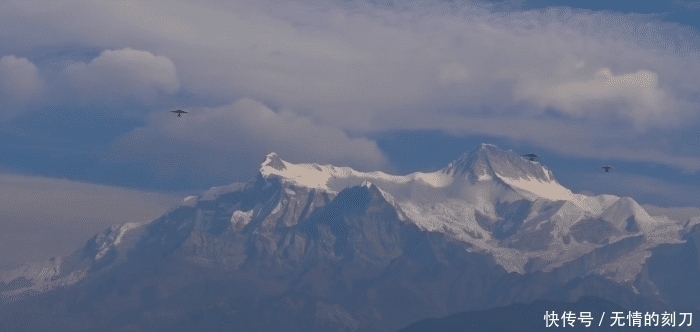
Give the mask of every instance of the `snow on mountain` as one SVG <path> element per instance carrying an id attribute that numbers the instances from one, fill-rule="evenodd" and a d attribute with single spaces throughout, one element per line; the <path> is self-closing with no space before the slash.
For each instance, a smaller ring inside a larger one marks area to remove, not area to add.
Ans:
<path id="1" fill-rule="evenodd" d="M 700 216 L 698 216 L 690 219 L 685 223 L 684 228 L 689 228 L 694 226 L 698 224 L 700 224 Z"/>
<path id="2" fill-rule="evenodd" d="M 195 206 L 198 200 L 198 196 L 188 196 L 184 198 L 180 205 L 181 206 L 191 206 L 189 207 Z"/>
<path id="3" fill-rule="evenodd" d="M 263 177 L 277 177 L 283 180 L 297 185 L 315 189 L 319 189 L 330 192 L 338 192 L 346 187 L 361 185 L 365 180 L 374 181 L 401 183 L 406 183 L 415 179 L 415 174 L 407 176 L 395 176 L 380 172 L 365 173 L 356 171 L 348 167 L 337 167 L 330 165 L 306 164 L 293 164 L 285 161 L 279 158 L 276 153 L 270 153 L 262 164 L 260 170 Z"/>
<path id="4" fill-rule="evenodd" d="M 464 191 L 472 191 L 470 187 L 479 187 L 480 182 L 495 182 L 504 185 L 533 200 L 539 197 L 555 200 L 567 200 L 579 205 L 596 207 L 600 205 L 598 200 L 582 195 L 574 194 L 556 181 L 551 171 L 537 162 L 531 162 L 510 151 L 503 151 L 491 144 L 482 144 L 480 148 L 462 156 L 439 171 L 428 173 L 417 172 L 402 176 L 392 175 L 381 172 L 359 172 L 347 167 L 338 167 L 330 165 L 306 164 L 294 164 L 283 160 L 275 153 L 270 153 L 261 165 L 260 172 L 264 177 L 275 177 L 302 186 L 333 192 L 337 192 L 350 186 L 361 185 L 363 181 L 371 181 L 398 198 L 416 198 L 420 190 L 432 192 L 437 188 L 459 187 L 464 190 L 457 190 L 457 196 L 464 196 Z M 454 192 L 453 188 L 442 193 Z"/>
<path id="5" fill-rule="evenodd" d="M 242 229 L 244 227 L 251 221 L 253 214 L 254 210 L 245 211 L 235 210 L 231 218 L 231 223 L 232 227 L 236 230 Z"/>
<path id="6" fill-rule="evenodd" d="M 484 144 L 477 149 L 461 156 L 439 171 L 428 173 L 417 172 L 406 175 L 393 175 L 382 172 L 359 172 L 348 167 L 312 164 L 294 164 L 283 160 L 274 153 L 270 153 L 260 167 L 260 177 L 248 184 L 237 183 L 208 190 L 201 195 L 185 197 L 177 209 L 196 210 L 193 219 L 164 218 L 163 224 L 176 225 L 175 234 L 168 235 L 175 239 L 186 238 L 190 225 L 200 232 L 229 226 L 236 233 L 251 228 L 272 231 L 281 227 L 291 227 L 320 209 L 344 189 L 358 185 L 378 192 L 395 210 L 400 221 L 413 223 L 422 230 L 443 233 L 456 240 L 468 243 L 471 251 L 487 253 L 507 271 L 522 273 L 535 270 L 548 272 L 574 262 L 574 266 L 586 266 L 597 273 L 622 283 L 629 282 L 639 273 L 652 248 L 663 243 L 681 243 L 681 234 L 700 222 L 700 217 L 682 223 L 663 217 L 652 217 L 631 198 L 608 195 L 591 196 L 576 194 L 559 184 L 550 170 L 540 163 L 530 161 L 511 151 L 503 151 L 492 145 Z M 66 258 L 30 264 L 0 275 L 0 298 L 4 299 L 28 292 L 39 292 L 76 282 L 92 271 L 123 257 L 123 249 L 130 247 L 137 241 L 147 223 L 129 223 L 111 228 L 89 240 L 83 249 Z M 593 251 L 605 249 L 609 245 L 623 246 L 624 255 L 610 254 L 601 259 Z M 256 244 L 273 253 L 278 245 L 260 237 Z M 215 204 L 224 195 L 232 195 L 231 206 Z M 241 196 L 244 192 L 256 193 L 256 197 Z M 588 256 L 595 257 L 584 264 L 575 260 L 586 260 Z M 268 179 L 280 179 L 281 187 Z M 149 239 L 159 244 L 166 239 Z"/>
<path id="7" fill-rule="evenodd" d="M 199 198 L 199 200 L 211 201 L 222 195 L 237 191 L 245 187 L 245 183 L 234 183 L 229 185 L 217 187 L 213 187 L 203 193 Z"/>
<path id="8" fill-rule="evenodd" d="M 500 150 L 497 146 L 490 144 L 481 144 L 480 148 L 464 154 L 444 168 L 441 172 L 451 174 L 470 174 L 474 176 L 482 174 L 495 172 L 502 176 L 514 178 L 519 178 L 531 176 L 546 181 L 554 179 L 551 172 L 536 162 L 531 162 L 523 163 L 525 159 L 511 151 L 506 151 Z"/>
<path id="9" fill-rule="evenodd" d="M 604 208 L 611 204 L 610 199 L 615 196 L 590 197 L 573 193 L 558 183 L 550 170 L 538 163 L 529 161 L 510 151 L 503 151 L 491 144 L 483 144 L 479 149 L 463 155 L 443 169 L 432 173 L 418 172 L 402 176 L 392 175 L 381 172 L 364 173 L 345 167 L 337 167 L 330 165 L 306 164 L 292 164 L 281 159 L 274 153 L 269 154 L 261 166 L 260 172 L 263 177 L 277 177 L 284 181 L 298 185 L 333 192 L 337 192 L 347 187 L 360 185 L 365 181 L 370 181 L 395 198 L 399 205 L 406 205 L 405 210 L 419 213 L 420 208 L 410 205 L 441 204 L 454 205 L 448 202 L 454 200 L 470 207 L 469 216 L 475 210 L 488 214 L 493 214 L 493 203 L 497 201 L 513 201 L 523 199 L 534 201 L 542 198 L 551 201 L 569 201 L 581 209 L 594 214 L 600 214 Z M 414 221 L 430 229 L 440 229 L 442 222 L 435 224 L 420 221 L 441 217 L 428 209 L 425 216 L 414 215 Z"/>
<path id="10" fill-rule="evenodd" d="M 261 166 L 260 173 L 264 178 L 276 177 L 285 182 L 300 186 L 336 193 L 351 186 L 375 184 L 402 215 L 424 230 L 445 233 L 472 245 L 472 250 L 488 252 L 508 271 L 524 273 L 527 262 L 537 258 L 543 271 L 559 267 L 611 242 L 615 242 L 636 234 L 644 234 L 652 238 L 633 255 L 640 261 L 631 265 L 638 266 L 648 257 L 648 248 L 659 243 L 678 243 L 681 228 L 676 221 L 650 216 L 635 200 L 609 195 L 590 196 L 574 193 L 557 182 L 552 172 L 541 163 L 530 161 L 511 151 L 504 151 L 491 144 L 482 144 L 479 148 L 461 156 L 441 170 L 430 173 L 418 172 L 401 176 L 377 172 L 359 172 L 347 167 L 312 164 L 294 164 L 283 160 L 274 153 L 269 154 Z M 616 278 L 627 279 L 630 273 L 628 269 L 621 269 Z"/>
<path id="11" fill-rule="evenodd" d="M 98 270 L 101 263 L 119 258 L 119 249 L 131 247 L 140 234 L 138 230 L 149 222 L 144 223 L 129 223 L 113 226 L 98 234 L 88 241 L 84 247 L 70 255 L 65 257 L 58 256 L 42 262 L 32 262 L 11 270 L 0 272 L 0 304 L 14 301 L 29 295 L 45 292 L 53 289 L 72 285 L 83 279 L 92 271 Z"/>
<path id="12" fill-rule="evenodd" d="M 74 284 L 86 276 L 87 269 L 77 269 L 73 270 L 66 268 L 68 264 L 64 258 L 60 257 L 56 257 L 43 262 L 38 262 L 28 263 L 18 268 L 0 273 L 0 304 L 3 304 L 15 301 L 29 295 L 45 292 L 60 287 L 64 287 Z"/>

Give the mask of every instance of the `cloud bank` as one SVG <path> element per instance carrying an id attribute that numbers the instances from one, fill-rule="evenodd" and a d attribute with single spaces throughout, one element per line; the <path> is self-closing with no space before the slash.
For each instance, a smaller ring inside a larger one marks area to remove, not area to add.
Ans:
<path id="1" fill-rule="evenodd" d="M 654 178 L 647 176 L 621 173 L 578 174 L 572 178 L 576 187 L 583 188 L 596 188 L 595 194 L 611 194 L 621 196 L 628 196 L 633 198 L 641 204 L 652 204 L 658 207 L 698 207 L 697 198 L 700 193 L 700 188 L 689 184 L 681 184 Z M 687 209 L 693 212 L 694 209 Z"/>
<path id="2" fill-rule="evenodd" d="M 26 58 L 19 58 L 13 55 L 0 56 L 0 120 L 11 118 L 22 112 L 27 104 L 39 96 L 42 86 L 42 80 L 39 74 L 38 69 L 33 63 Z"/>
<path id="3" fill-rule="evenodd" d="M 182 198 L 175 195 L 157 193 L 50 178 L 0 173 L 0 252 L 0 269 L 27 262 L 44 260 L 57 255 L 66 255 L 80 248 L 88 238 L 112 225 L 128 222 L 145 222 L 156 218 L 179 202 Z"/>
<path id="4" fill-rule="evenodd" d="M 133 130 L 117 142 L 110 156 L 116 160 L 138 160 L 152 163 L 161 174 L 167 177 L 187 175 L 201 180 L 212 177 L 218 180 L 245 179 L 252 177 L 267 153 L 276 152 L 284 159 L 294 162 L 314 162 L 353 166 L 359 169 L 370 170 L 381 168 L 386 162 L 377 145 L 368 139 L 348 137 L 343 131 L 333 127 L 320 125 L 307 118 L 288 111 L 275 112 L 260 102 L 245 98 L 226 106 L 215 108 L 203 108 L 191 110 L 181 118 L 166 112 L 155 114 L 146 126 Z"/>
<path id="5" fill-rule="evenodd" d="M 99 101 L 105 104 L 126 99 L 133 100 L 148 104 L 163 94 L 170 95 L 175 93 L 179 88 L 179 82 L 174 64 L 169 58 L 160 55 L 156 56 L 147 51 L 137 50 L 129 48 L 114 50 L 105 50 L 97 57 L 88 63 L 77 63 L 69 65 L 65 70 L 66 78 L 80 99 L 91 101 Z"/>
<path id="6" fill-rule="evenodd" d="M 0 174 L 0 212 L 29 213 L 59 215 L 65 217 L 79 217 L 105 219 L 123 222 L 143 222 L 155 218 L 178 202 L 181 198 L 173 195 L 140 191 L 136 190 L 58 179 L 10 174 Z M 125 206 L 131 207 L 125 210 Z"/>
<path id="7" fill-rule="evenodd" d="M 363 1 L 258 1 L 254 2 L 184 1 L 131 1 L 89 2 L 85 0 L 67 0 L 48 6 L 17 0 L 7 0 L 0 5 L 0 39 L 6 40 L 0 51 L 46 57 L 45 50 L 72 44 L 77 48 L 102 51 L 96 59 L 69 67 L 64 74 L 75 94 L 96 102 L 137 106 L 149 112 L 162 112 L 164 106 L 188 101 L 194 108 L 228 104 L 248 97 L 285 112 L 274 113 L 342 132 L 364 137 L 389 130 L 442 130 L 458 135 L 482 134 L 521 140 L 571 156 L 595 157 L 612 156 L 624 160 L 659 162 L 691 171 L 700 170 L 700 154 L 679 155 L 670 151 L 661 143 L 642 139 L 654 133 L 688 132 L 700 129 L 700 90 L 694 78 L 700 76 L 700 37 L 696 31 L 646 15 L 599 12 L 561 8 L 525 11 L 496 9 L 487 5 L 456 1 L 394 1 L 392 7 Z M 231 139 L 218 151 L 240 150 Z M 253 132 L 256 123 L 240 121 L 252 126 L 238 131 Z M 368 153 L 353 162 L 365 163 Z M 327 159 L 339 159 L 329 149 Z M 687 144 L 679 139 L 672 144 Z"/>

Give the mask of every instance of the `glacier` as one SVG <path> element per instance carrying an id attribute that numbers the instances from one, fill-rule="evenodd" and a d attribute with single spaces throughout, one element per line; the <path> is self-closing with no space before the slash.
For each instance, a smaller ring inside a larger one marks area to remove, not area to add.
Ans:
<path id="1" fill-rule="evenodd" d="M 377 186 L 404 217 L 426 231 L 449 233 L 457 239 L 472 245 L 472 250 L 490 253 L 497 262 L 509 272 L 524 273 L 526 264 L 533 259 L 539 259 L 541 271 L 550 271 L 607 244 L 572 238 L 572 227 L 580 222 L 610 226 L 610 234 L 605 239 L 611 243 L 642 233 L 649 240 L 631 255 L 609 263 L 600 273 L 617 281 L 630 279 L 630 272 L 617 266 L 628 265 L 641 266 L 649 254 L 648 249 L 662 243 L 681 243 L 680 235 L 683 227 L 679 222 L 663 217 L 651 217 L 633 198 L 608 195 L 591 196 L 574 193 L 557 182 L 551 170 L 539 162 L 530 161 L 511 151 L 504 151 L 491 144 L 483 144 L 477 149 L 463 155 L 440 170 L 429 173 L 417 172 L 406 175 L 394 175 L 381 172 L 360 172 L 348 167 L 313 164 L 293 164 L 282 159 L 275 153 L 268 154 L 259 171 L 264 178 L 275 177 L 286 183 L 333 193 L 337 193 L 346 188 L 371 183 Z M 532 204 L 529 214 L 524 217 L 519 236 L 548 236 L 543 229 L 549 221 L 553 223 L 546 246 L 533 250 L 524 250 L 505 240 L 495 238 L 493 233 L 485 230 L 478 220 L 480 215 L 492 221 L 500 219 L 497 204 L 518 202 L 523 200 Z M 629 220 L 638 228 L 635 233 L 625 229 Z"/>

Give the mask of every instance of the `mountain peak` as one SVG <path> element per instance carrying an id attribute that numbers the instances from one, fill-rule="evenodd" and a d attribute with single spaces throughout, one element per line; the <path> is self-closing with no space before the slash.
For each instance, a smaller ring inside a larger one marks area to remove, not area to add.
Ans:
<path id="1" fill-rule="evenodd" d="M 268 167 L 270 167 L 276 170 L 281 171 L 286 169 L 285 163 L 283 162 L 275 152 L 270 152 L 266 157 L 265 161 L 261 164 L 261 168 Z"/>
<path id="2" fill-rule="evenodd" d="M 539 163 L 530 161 L 511 151 L 505 151 L 492 144 L 482 144 L 476 149 L 463 155 L 440 171 L 429 173 L 418 172 L 402 176 L 392 175 L 381 172 L 364 173 L 356 171 L 348 167 L 338 167 L 330 165 L 306 164 L 294 164 L 283 160 L 274 153 L 270 153 L 261 165 L 260 172 L 263 177 L 280 177 L 283 181 L 310 188 L 315 188 L 327 191 L 338 192 L 349 186 L 359 185 L 365 180 L 371 181 L 380 187 L 385 186 L 402 186 L 417 183 L 430 187 L 437 188 L 452 186 L 455 180 L 461 177 L 474 181 L 496 181 L 510 187 L 528 197 L 532 198 L 541 197 L 553 200 L 569 200 L 573 197 L 571 191 L 558 184 L 549 170 Z"/>
<path id="3" fill-rule="evenodd" d="M 496 176 L 500 178 L 536 180 L 543 182 L 550 182 L 554 181 L 553 173 L 545 167 L 539 163 L 527 160 L 511 150 L 505 151 L 492 144 L 482 143 L 479 148 L 465 154 L 449 164 L 449 165 L 441 171 L 446 174 L 454 175 L 463 175 L 479 180 L 483 180 L 490 179 Z"/>

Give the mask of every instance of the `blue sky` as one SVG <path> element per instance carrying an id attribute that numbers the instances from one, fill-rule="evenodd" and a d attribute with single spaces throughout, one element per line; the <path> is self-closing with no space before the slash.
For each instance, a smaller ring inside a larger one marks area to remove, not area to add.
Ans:
<path id="1" fill-rule="evenodd" d="M 641 203 L 665 207 L 700 206 L 700 84 L 700 1 L 406 1 L 274 0 L 238 2 L 163 0 L 95 2 L 80 0 L 44 2 L 9 0 L 0 3 L 0 149 L 0 175 L 12 177 L 13 183 L 0 181 L 0 190 L 9 196 L 38 182 L 57 191 L 73 182 L 102 189 L 106 202 L 118 197 L 132 205 L 144 198 L 134 193 L 157 193 L 157 205 L 164 209 L 183 195 L 210 187 L 250 179 L 267 153 L 273 151 L 291 162 L 317 162 L 398 173 L 438 169 L 484 141 L 523 153 L 537 152 L 561 183 L 575 191 L 631 196 Z M 19 201 L 35 200 L 38 212 L 53 213 L 49 203 L 37 197 L 16 197 Z M 177 119 L 168 110 L 184 108 L 192 113 Z M 615 166 L 614 173 L 604 174 L 597 168 L 605 163 Z M 0 210 L 13 212 L 17 205 L 9 199 Z M 150 204 L 143 218 L 157 214 Z"/>

